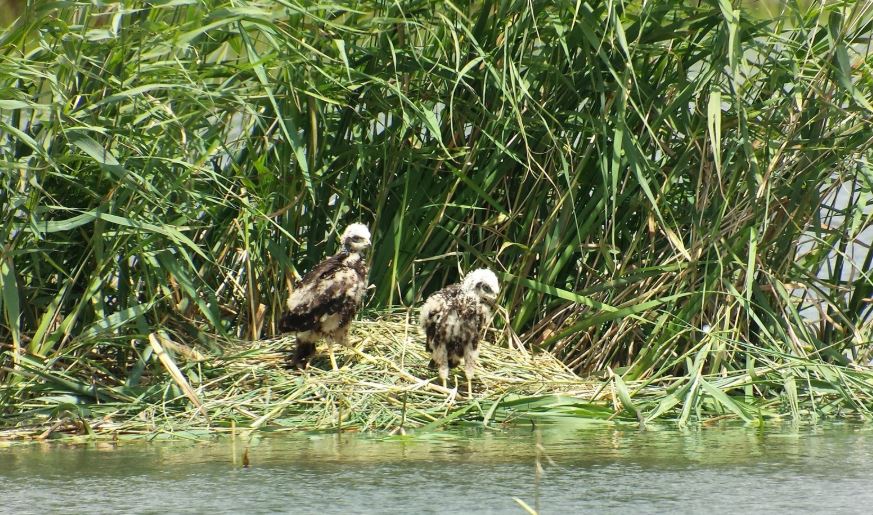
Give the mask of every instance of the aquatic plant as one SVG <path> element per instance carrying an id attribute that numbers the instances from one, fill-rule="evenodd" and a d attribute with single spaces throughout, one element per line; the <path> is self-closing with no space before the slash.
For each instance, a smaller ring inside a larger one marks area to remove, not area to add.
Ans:
<path id="1" fill-rule="evenodd" d="M 373 231 L 371 312 L 409 308 L 466 270 L 485 265 L 499 271 L 505 314 L 495 321 L 514 347 L 551 352 L 581 376 L 600 374 L 620 405 L 643 418 L 668 415 L 682 422 L 723 414 L 753 419 L 758 405 L 781 401 L 781 412 L 800 418 L 869 411 L 867 363 L 872 358 L 871 327 L 871 230 L 871 3 L 780 4 L 779 16 L 764 17 L 725 0 L 698 2 L 359 2 L 343 5 L 290 0 L 209 2 L 34 2 L 0 37 L 0 239 L 4 251 L 0 262 L 0 414 L 15 414 L 38 398 L 55 398 L 58 413 L 109 401 L 136 404 L 160 391 L 175 399 L 178 380 L 194 368 L 171 369 L 148 336 L 164 331 L 193 352 L 222 357 L 226 339 L 271 336 L 291 283 L 336 246 L 336 233 L 349 221 L 364 220 Z M 657 408 L 648 409 L 637 385 L 660 385 Z"/>

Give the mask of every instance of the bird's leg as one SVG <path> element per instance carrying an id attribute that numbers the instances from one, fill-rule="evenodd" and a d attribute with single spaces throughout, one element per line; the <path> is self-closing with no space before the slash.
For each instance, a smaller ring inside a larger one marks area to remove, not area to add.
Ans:
<path id="1" fill-rule="evenodd" d="M 330 362 L 331 362 L 332 370 L 337 371 L 338 369 L 334 353 L 333 347 L 329 342 L 328 346 Z"/>
<path id="2" fill-rule="evenodd" d="M 348 339 L 349 326 L 347 325 L 337 333 L 334 337 L 334 341 L 341 346 L 346 348 L 350 348 L 350 345 Z M 347 365 L 351 362 L 347 358 L 345 365 Z M 334 369 L 336 369 L 335 361 L 331 361 L 334 365 Z M 352 347 L 354 350 L 358 350 L 356 348 Z"/>
<path id="3" fill-rule="evenodd" d="M 439 364 L 439 373 L 442 385 L 444 389 L 448 390 L 446 402 L 447 405 L 453 405 L 455 401 L 457 394 L 457 377 L 455 377 L 455 388 L 450 390 L 447 386 L 447 382 L 449 371 L 449 366 L 448 362 L 443 362 Z"/>
<path id="4" fill-rule="evenodd" d="M 453 374 L 454 383 L 454 387 L 451 391 L 447 400 L 449 405 L 453 405 L 458 394 L 458 379 L 456 374 Z"/>
<path id="5" fill-rule="evenodd" d="M 455 405 L 455 400 L 457 396 L 458 391 L 457 384 L 457 376 L 455 376 L 455 387 L 452 389 L 448 389 L 447 384 L 447 377 L 440 376 L 443 386 L 447 391 L 447 396 L 445 401 L 445 405 L 450 406 Z"/>
<path id="6" fill-rule="evenodd" d="M 440 363 L 439 368 L 439 375 L 443 387 L 447 389 L 447 381 L 449 370 L 448 363 Z"/>
<path id="7" fill-rule="evenodd" d="M 467 384 L 467 388 L 468 398 L 472 398 L 473 394 L 472 387 L 472 380 L 475 374 L 474 363 L 472 360 L 465 360 L 465 373 Z"/>
<path id="8" fill-rule="evenodd" d="M 304 337 L 298 336 L 296 346 L 290 365 L 295 368 L 302 370 L 306 368 L 308 363 L 309 357 L 315 352 L 315 344 Z"/>

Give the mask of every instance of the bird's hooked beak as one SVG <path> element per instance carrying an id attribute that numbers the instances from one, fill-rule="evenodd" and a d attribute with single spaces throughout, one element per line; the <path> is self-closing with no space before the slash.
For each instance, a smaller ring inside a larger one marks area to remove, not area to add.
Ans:
<path id="1" fill-rule="evenodd" d="M 369 239 L 361 237 L 355 237 L 345 241 L 343 244 L 347 251 L 362 252 L 371 247 L 371 242 Z"/>
<path id="2" fill-rule="evenodd" d="M 482 287 L 480 290 L 480 297 L 484 302 L 494 308 L 498 294 L 498 292 L 492 290 L 486 287 Z"/>

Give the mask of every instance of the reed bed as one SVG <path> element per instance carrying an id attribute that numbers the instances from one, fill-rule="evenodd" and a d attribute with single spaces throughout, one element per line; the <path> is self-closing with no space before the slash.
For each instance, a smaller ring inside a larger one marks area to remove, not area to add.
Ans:
<path id="1" fill-rule="evenodd" d="M 759 425 L 774 420 L 809 420 L 817 413 L 824 417 L 867 419 L 873 408 L 873 371 L 760 355 L 766 363 L 741 373 L 706 374 L 627 383 L 611 371 L 599 377 L 581 378 L 548 352 L 530 352 L 495 330 L 483 345 L 472 397 L 467 396 L 463 372 L 458 370 L 444 389 L 430 368 L 419 328 L 397 314 L 354 323 L 349 346 L 335 348 L 338 370 L 332 370 L 324 344 L 307 371 L 288 370 L 287 359 L 294 338 L 219 341 L 222 352 L 207 355 L 162 333 L 150 334 L 150 343 L 163 367 L 143 378 L 138 391 L 113 384 L 110 375 L 103 385 L 75 373 L 89 368 L 81 365 L 68 373 L 32 370 L 32 377 L 42 385 L 42 394 L 20 403 L 24 410 L 0 424 L 0 440 L 38 440 L 61 437 L 114 439 L 125 438 L 202 438 L 220 434 L 248 434 L 254 431 L 377 431 L 386 432 L 429 431 L 462 425 L 495 429 L 520 424 L 582 424 L 597 421 L 632 424 L 643 429 L 662 420 L 687 426 L 690 417 L 702 425 L 726 419 Z M 697 350 L 690 367 L 701 367 L 717 337 Z M 5 395 L 35 390 L 25 382 L 0 390 Z"/>
<path id="2" fill-rule="evenodd" d="M 485 425 L 507 423 L 511 414 L 482 411 L 500 401 L 509 406 L 523 398 L 562 394 L 582 398 L 595 394 L 598 384 L 583 380 L 547 352 L 533 355 L 522 349 L 484 343 L 472 400 L 467 396 L 463 373 L 454 378 L 462 386 L 443 388 L 428 365 L 429 359 L 417 327 L 398 317 L 356 322 L 350 336 L 351 347 L 335 347 L 339 370 L 332 370 L 323 344 L 319 348 L 319 355 L 305 372 L 287 369 L 287 355 L 293 347 L 293 338 L 279 338 L 254 341 L 224 340 L 221 353 L 206 356 L 161 334 L 152 336 L 166 361 L 163 375 L 145 380 L 162 383 L 160 399 L 130 403 L 98 403 L 85 410 L 39 411 L 59 400 L 53 394 L 26 402 L 31 411 L 24 426 L 0 429 L 0 438 L 46 438 L 53 432 L 85 433 L 96 436 L 117 435 L 155 435 L 161 433 L 202 433 L 261 430 L 403 430 L 426 427 L 437 428 L 458 421 L 477 420 Z M 97 397 L 112 387 L 92 390 Z"/>

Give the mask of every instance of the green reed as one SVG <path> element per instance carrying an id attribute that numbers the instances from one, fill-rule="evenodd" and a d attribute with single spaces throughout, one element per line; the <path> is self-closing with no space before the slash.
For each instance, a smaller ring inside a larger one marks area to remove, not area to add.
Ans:
<path id="1" fill-rule="evenodd" d="M 276 316 L 294 279 L 337 247 L 336 234 L 350 220 L 369 223 L 373 234 L 370 310 L 407 309 L 472 267 L 491 266 L 502 278 L 504 315 L 494 322 L 530 351 L 549 350 L 580 374 L 603 374 L 629 405 L 646 394 L 632 385 L 673 385 L 652 402 L 684 423 L 702 410 L 752 418 L 756 399 L 781 399 L 794 416 L 868 411 L 866 364 L 871 358 L 872 250 L 859 242 L 871 224 L 871 3 L 780 4 L 780 17 L 764 19 L 728 0 L 696 2 L 411 2 L 195 1 L 33 3 L 0 37 L 0 239 L 4 248 L 0 265 L 0 411 L 17 411 L 22 401 L 47 389 L 85 401 L 133 402 L 167 378 L 146 337 L 159 327 L 210 354 L 222 353 L 222 337 L 256 339 L 274 334 Z M 837 404 L 815 402 L 822 388 L 835 391 Z M 124 394 L 94 393 L 122 383 Z M 834 202 L 839 191 L 851 201 Z"/>

